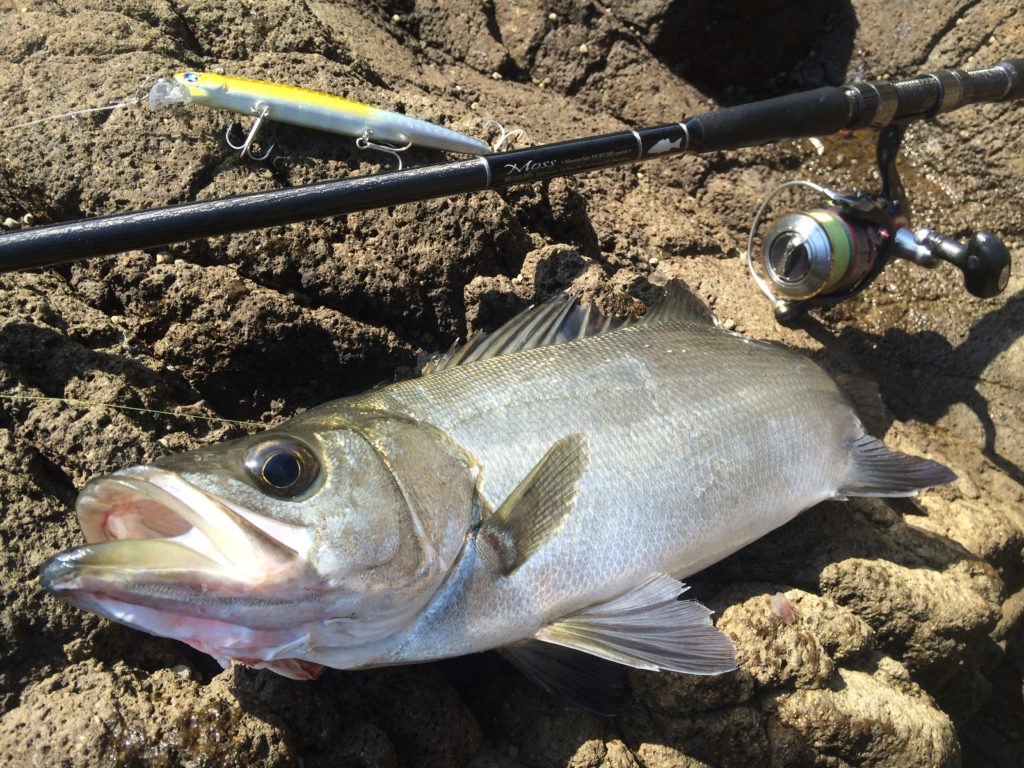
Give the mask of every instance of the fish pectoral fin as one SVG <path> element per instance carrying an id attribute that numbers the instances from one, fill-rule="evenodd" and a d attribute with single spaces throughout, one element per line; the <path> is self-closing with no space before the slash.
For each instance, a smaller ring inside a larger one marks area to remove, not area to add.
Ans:
<path id="1" fill-rule="evenodd" d="M 579 480 L 587 468 L 588 460 L 587 442 L 583 434 L 575 433 L 556 442 L 495 512 L 484 521 L 478 534 L 477 547 L 480 558 L 494 572 L 504 576 L 509 575 L 562 528 L 577 499 Z"/>
<path id="2" fill-rule="evenodd" d="M 614 717 L 618 712 L 625 689 L 625 667 L 593 655 L 549 643 L 533 640 L 499 649 L 500 653 L 529 679 L 548 693 L 562 697 L 583 710 L 599 716 Z"/>
<path id="3" fill-rule="evenodd" d="M 883 442 L 863 433 L 852 445 L 852 465 L 847 479 L 837 491 L 837 495 L 888 497 L 910 496 L 929 487 L 953 482 L 957 478 L 956 474 L 942 464 L 929 460 L 890 450 Z"/>
<path id="4" fill-rule="evenodd" d="M 678 599 L 687 587 L 671 577 L 658 575 L 636 588 L 608 602 L 596 605 L 570 615 L 542 629 L 535 635 L 537 639 L 589 653 L 607 660 L 642 669 L 665 670 L 698 675 L 710 675 L 728 672 L 736 668 L 734 645 L 730 638 L 710 622 L 712 611 L 696 601 Z"/>

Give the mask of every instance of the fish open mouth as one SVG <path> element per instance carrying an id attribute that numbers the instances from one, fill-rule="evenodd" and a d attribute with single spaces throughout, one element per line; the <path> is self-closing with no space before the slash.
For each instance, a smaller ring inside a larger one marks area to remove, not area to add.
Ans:
<path id="1" fill-rule="evenodd" d="M 89 483 L 80 495 L 75 507 L 88 544 L 58 554 L 43 566 L 40 577 L 45 589 L 69 601 L 128 624 L 121 609 L 117 615 L 97 608 L 97 604 L 122 604 L 184 616 L 235 622 L 244 619 L 248 628 L 276 628 L 282 622 L 272 605 L 287 601 L 291 586 L 310 581 L 304 560 L 309 539 L 304 529 L 267 519 L 205 493 L 174 472 L 154 467 L 135 467 Z M 254 601 L 269 610 L 252 611 Z"/>

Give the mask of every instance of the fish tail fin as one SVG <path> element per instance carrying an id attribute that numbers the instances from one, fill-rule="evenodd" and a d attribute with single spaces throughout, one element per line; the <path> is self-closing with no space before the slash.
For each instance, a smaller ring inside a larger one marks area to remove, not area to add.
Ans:
<path id="1" fill-rule="evenodd" d="M 848 477 L 838 492 L 839 495 L 850 496 L 896 497 L 909 496 L 933 486 L 949 483 L 957 479 L 956 474 L 943 465 L 933 461 L 890 450 L 885 444 L 870 435 L 862 434 L 852 444 L 852 464 Z"/>

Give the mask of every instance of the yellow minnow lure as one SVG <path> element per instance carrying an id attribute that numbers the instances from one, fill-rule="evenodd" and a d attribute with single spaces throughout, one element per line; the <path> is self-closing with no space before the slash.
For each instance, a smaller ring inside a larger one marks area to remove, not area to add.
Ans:
<path id="1" fill-rule="evenodd" d="M 265 159 L 273 147 L 258 157 L 251 153 L 253 142 L 265 119 L 355 137 L 360 148 L 372 148 L 394 153 L 402 151 L 413 145 L 457 153 L 480 155 L 492 151 L 487 144 L 474 138 L 428 122 L 344 98 L 300 87 L 210 73 L 186 71 L 174 74 L 171 78 L 160 78 L 149 93 L 149 103 L 152 108 L 195 102 L 241 114 L 254 115 L 256 119 L 244 142 L 236 145 L 230 138 L 230 128 L 226 138 L 230 146 L 257 159 Z"/>

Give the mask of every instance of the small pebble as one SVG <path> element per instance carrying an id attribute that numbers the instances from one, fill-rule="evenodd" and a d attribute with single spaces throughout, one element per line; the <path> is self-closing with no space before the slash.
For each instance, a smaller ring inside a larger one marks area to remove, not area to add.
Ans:
<path id="1" fill-rule="evenodd" d="M 191 679 L 192 675 L 191 671 L 189 667 L 183 664 L 178 664 L 180 665 L 176 665 L 172 668 L 172 672 L 180 677 L 187 679 Z"/>
<path id="2" fill-rule="evenodd" d="M 580 54 L 586 54 L 589 52 L 589 48 L 587 44 L 585 43 L 584 43 L 579 46 L 578 50 Z"/>
<path id="3" fill-rule="evenodd" d="M 734 320 L 730 319 L 726 319 L 722 324 L 723 328 L 728 331 L 732 331 L 736 329 L 736 324 Z"/>
<path id="4" fill-rule="evenodd" d="M 173 260 L 173 264 L 176 266 L 182 266 L 187 264 L 188 263 L 185 259 L 179 258 L 177 258 Z"/>
<path id="5" fill-rule="evenodd" d="M 797 618 L 794 608 L 782 592 L 778 592 L 770 597 L 770 602 L 773 613 L 786 625 L 790 625 L 796 622 Z"/>
<path id="6" fill-rule="evenodd" d="M 173 259 L 172 255 L 167 251 L 161 251 L 156 254 L 155 263 L 158 265 L 171 263 Z"/>
<path id="7" fill-rule="evenodd" d="M 35 220 L 34 216 L 30 213 L 26 213 L 21 219 L 22 223 L 26 226 L 30 226 L 34 224 Z"/>
<path id="8" fill-rule="evenodd" d="M 548 20 L 552 22 L 556 22 L 558 19 L 557 13 L 552 12 L 548 14 Z"/>
<path id="9" fill-rule="evenodd" d="M 18 226 L 18 222 L 14 219 L 9 217 L 3 220 L 3 227 L 6 229 L 13 229 Z"/>
<path id="10" fill-rule="evenodd" d="M 648 264 L 652 267 L 656 267 L 658 266 L 660 262 L 659 258 L 655 257 L 653 257 L 648 260 Z"/>
<path id="11" fill-rule="evenodd" d="M 474 111 L 478 110 L 480 105 L 479 106 L 479 102 L 475 101 L 470 104 L 470 109 Z"/>
<path id="12" fill-rule="evenodd" d="M 491 77 L 494 80 L 499 81 L 497 80 L 502 80 L 502 76 L 499 72 L 495 71 L 496 72 L 492 72 Z"/>
<path id="13" fill-rule="evenodd" d="M 398 24 L 397 23 L 401 22 L 401 16 L 397 14 L 394 14 L 391 18 L 392 23 Z"/>
<path id="14" fill-rule="evenodd" d="M 511 280 L 512 283 L 517 285 L 522 283 L 523 282 L 523 278 L 522 274 L 519 274 L 514 277 Z"/>

